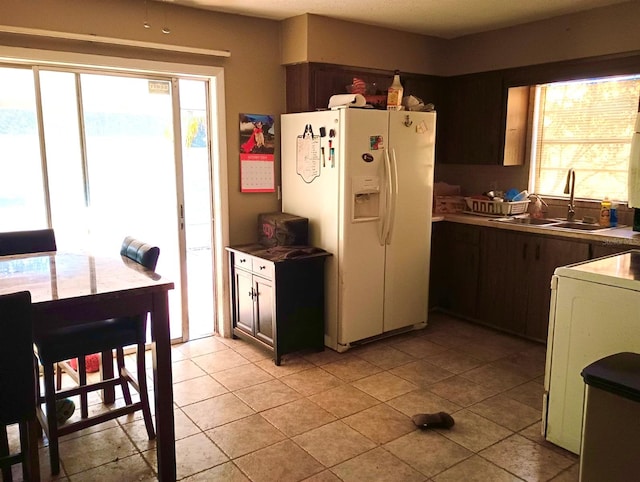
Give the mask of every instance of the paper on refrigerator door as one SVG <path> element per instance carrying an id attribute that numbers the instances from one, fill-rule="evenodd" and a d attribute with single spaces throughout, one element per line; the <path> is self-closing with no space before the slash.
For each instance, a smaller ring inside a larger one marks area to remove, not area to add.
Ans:
<path id="1" fill-rule="evenodd" d="M 333 108 L 345 106 L 348 107 L 362 107 L 366 105 L 366 100 L 364 96 L 360 94 L 338 94 L 332 96 L 329 100 L 328 108 Z"/>

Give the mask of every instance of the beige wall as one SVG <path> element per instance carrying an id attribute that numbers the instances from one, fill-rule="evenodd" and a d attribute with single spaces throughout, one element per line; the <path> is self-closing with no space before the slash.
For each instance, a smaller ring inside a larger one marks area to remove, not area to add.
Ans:
<path id="1" fill-rule="evenodd" d="M 638 30 L 640 23 L 640 2 L 632 1 L 611 6 L 505 29 L 463 37 L 451 41 L 449 45 L 450 55 L 443 57 L 442 71 L 449 75 L 498 69 L 594 56 L 607 55 L 640 50 L 640 34 Z"/>
<path id="2" fill-rule="evenodd" d="M 640 24 L 640 1 L 631 1 L 625 3 L 503 29 L 447 40 L 343 21 L 316 15 L 307 14 L 284 21 L 288 34 L 283 37 L 283 64 L 306 62 L 322 62 L 381 69 L 446 76 L 587 57 L 636 51 L 640 50 L 640 36 L 637 29 Z"/>
<path id="3" fill-rule="evenodd" d="M 306 51 L 289 49 L 283 49 L 283 64 L 303 62 L 331 63 L 359 67 L 390 70 L 398 69 L 405 72 L 428 74 L 438 74 L 441 62 L 440 55 L 447 41 L 441 39 L 349 22 L 316 15 L 307 14 L 285 21 L 284 26 L 295 20 L 298 26 L 295 37 L 282 38 L 285 45 L 292 41 L 298 44 L 305 43 Z M 306 27 L 299 19 L 306 18 Z"/>
<path id="4" fill-rule="evenodd" d="M 239 192 L 239 113 L 273 114 L 278 118 L 285 108 L 284 69 L 280 63 L 280 23 L 273 21 L 209 12 L 150 2 L 148 20 L 153 25 L 151 29 L 144 29 L 144 2 L 125 0 L 0 0 L 0 24 L 6 25 L 154 42 L 230 51 L 231 58 L 196 57 L 167 53 L 151 53 L 145 55 L 154 60 L 166 59 L 176 62 L 190 62 L 225 67 L 227 152 L 228 156 L 230 240 L 232 244 L 256 241 L 256 217 L 258 213 L 280 210 L 276 194 L 243 194 Z M 123 49 L 89 45 L 70 45 L 75 50 L 117 56 L 141 54 Z M 44 48 L 71 48 L 56 42 L 28 42 L 20 37 L 0 36 L 0 44 L 34 46 Z M 162 7 L 166 7 L 166 24 L 172 31 L 167 36 L 160 31 L 165 23 L 165 12 Z M 279 177 L 279 162 L 275 167 Z"/>
<path id="5" fill-rule="evenodd" d="M 285 109 L 284 64 L 303 62 L 322 62 L 425 74 L 446 75 L 613 53 L 640 50 L 640 2 L 636 1 L 512 28 L 465 37 L 449 41 L 306 14 L 282 22 L 183 8 L 167 3 L 148 2 L 148 19 L 153 29 L 143 29 L 144 2 L 127 0 L 0 0 L 0 24 L 189 46 L 231 51 L 231 58 L 207 58 L 155 52 L 143 53 L 146 58 L 207 64 L 224 67 L 229 190 L 230 243 L 235 244 L 256 241 L 256 214 L 280 209 L 276 194 L 243 194 L 239 192 L 238 114 L 244 112 L 280 115 Z M 504 177 L 505 183 L 522 184 L 527 178 L 526 168 L 452 166 L 436 172 L 451 182 L 464 178 L 475 181 L 479 186 Z M 127 50 L 80 44 L 70 46 L 56 42 L 45 42 L 44 47 L 75 50 L 110 55 L 140 56 Z M 0 45 L 30 45 L 24 38 L 0 35 Z M 163 35 L 160 30 L 166 24 L 171 30 L 171 35 Z M 279 182 L 279 160 L 276 161 L 276 175 Z M 43 47 L 42 40 L 33 46 Z"/>

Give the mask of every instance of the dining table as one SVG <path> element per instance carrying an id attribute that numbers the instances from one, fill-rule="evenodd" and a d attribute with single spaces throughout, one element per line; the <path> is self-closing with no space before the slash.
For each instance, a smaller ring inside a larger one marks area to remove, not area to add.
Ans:
<path id="1" fill-rule="evenodd" d="M 159 481 L 176 481 L 175 433 L 172 382 L 171 345 L 168 300 L 168 291 L 174 288 L 174 283 L 156 273 L 125 257 L 96 256 L 86 253 L 43 252 L 29 254 L 0 256 L 0 295 L 21 291 L 30 291 L 32 299 L 33 325 L 34 336 L 52 329 L 66 327 L 71 325 L 148 312 L 150 326 L 153 374 L 156 432 L 157 471 Z M 103 377 L 113 376 L 113 364 L 105 363 L 103 367 Z M 113 391 L 105 393 L 104 403 L 113 402 Z"/>

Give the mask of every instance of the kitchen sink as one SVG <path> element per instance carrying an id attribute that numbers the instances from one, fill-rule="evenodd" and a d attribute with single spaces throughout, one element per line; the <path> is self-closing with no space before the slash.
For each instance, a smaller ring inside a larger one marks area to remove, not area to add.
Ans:
<path id="1" fill-rule="evenodd" d="M 608 229 L 608 226 L 601 226 L 597 224 L 589 224 L 578 222 L 561 222 L 563 223 L 553 224 L 550 226 L 555 228 L 570 229 L 586 231 L 593 231 L 597 230 Z"/>
<path id="2" fill-rule="evenodd" d="M 548 225 L 559 222 L 557 220 L 549 219 L 543 219 L 527 217 L 516 217 L 512 218 L 506 218 L 494 219 L 500 222 L 512 224 L 533 225 Z"/>
<path id="3" fill-rule="evenodd" d="M 589 231 L 596 231 L 605 229 L 609 229 L 609 227 L 597 225 L 599 224 L 586 223 L 579 221 L 567 221 L 566 218 L 543 218 L 543 219 L 527 217 L 506 217 L 504 218 L 496 218 L 492 220 L 502 223 L 524 225 L 534 225 L 544 227 L 566 229 L 566 230 Z"/>

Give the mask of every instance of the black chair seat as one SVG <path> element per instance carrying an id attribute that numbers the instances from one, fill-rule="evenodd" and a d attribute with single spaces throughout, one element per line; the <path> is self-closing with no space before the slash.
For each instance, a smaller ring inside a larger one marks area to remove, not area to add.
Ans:
<path id="1" fill-rule="evenodd" d="M 37 338 L 35 342 L 41 362 L 45 364 L 53 364 L 62 360 L 84 356 L 109 349 L 113 349 L 138 344 L 140 323 L 136 317 L 103 320 L 56 330 L 53 334 L 46 334 L 43 342 Z"/>

